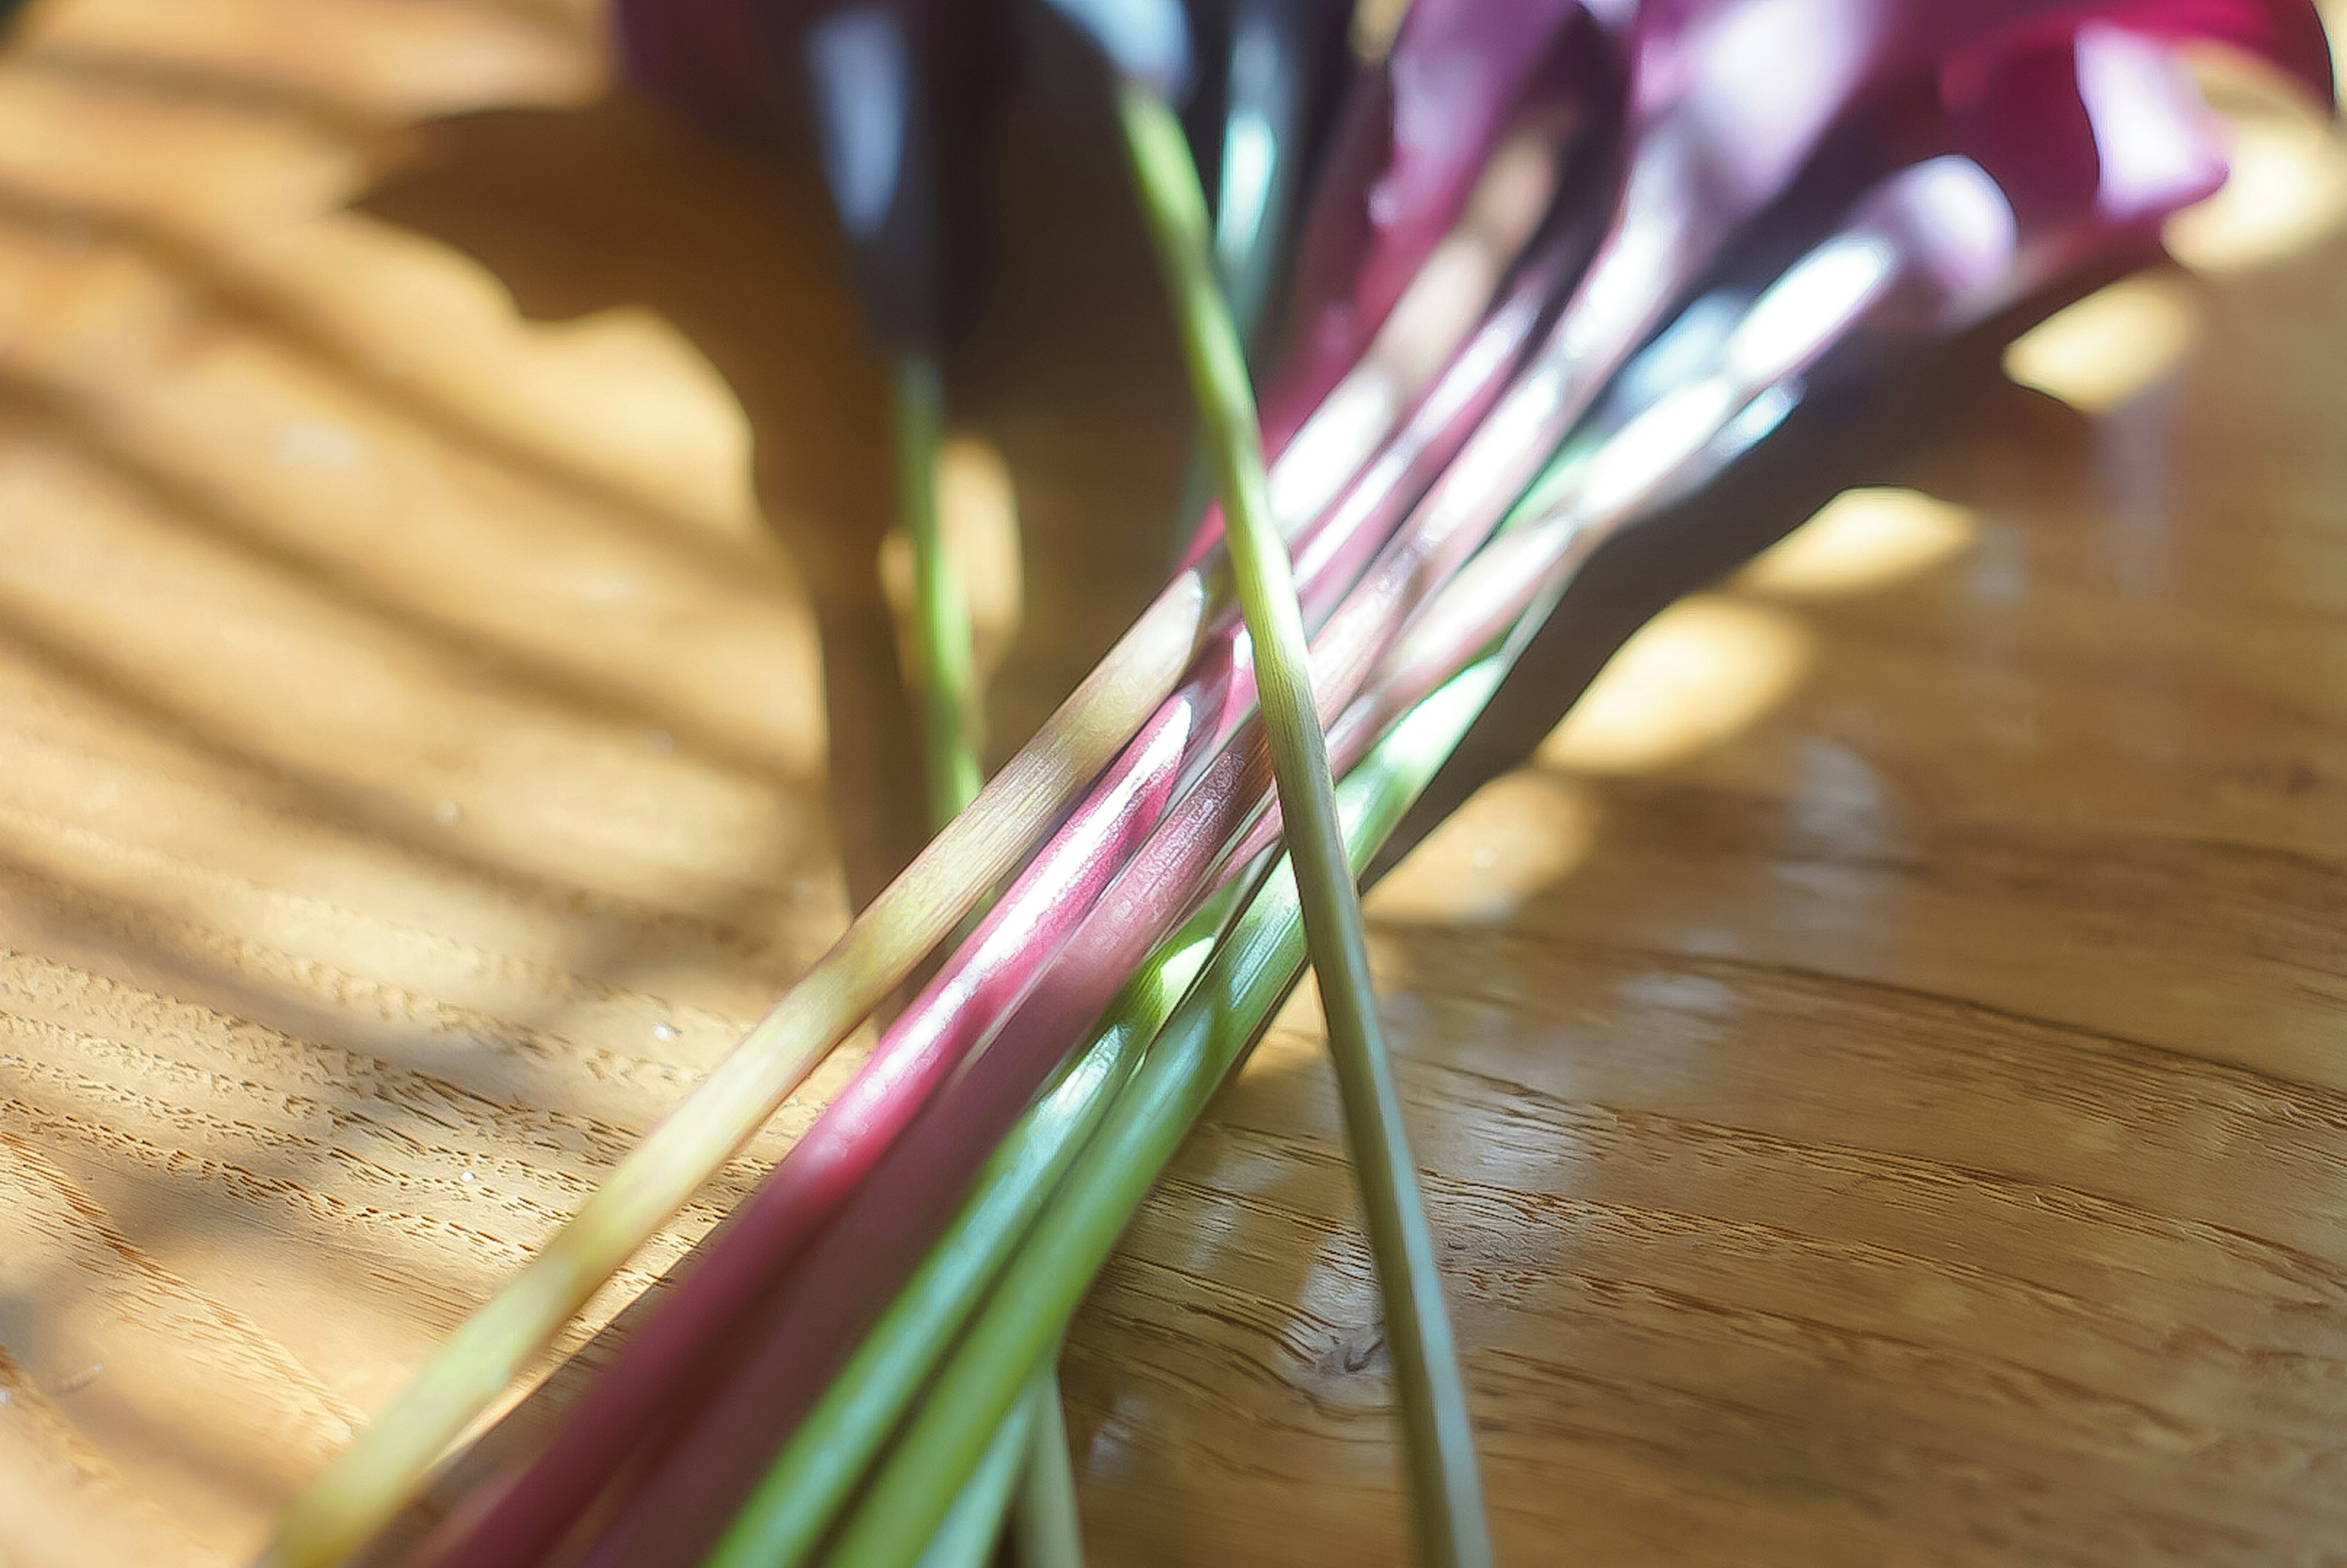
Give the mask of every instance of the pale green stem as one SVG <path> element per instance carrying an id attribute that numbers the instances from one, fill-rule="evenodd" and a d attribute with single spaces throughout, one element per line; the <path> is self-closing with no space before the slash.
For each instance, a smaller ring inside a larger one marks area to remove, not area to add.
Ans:
<path id="1" fill-rule="evenodd" d="M 1236 589 L 1249 633 L 1287 846 L 1296 866 L 1304 918 L 1382 1296 L 1409 1462 L 1419 1560 L 1429 1568 L 1484 1568 L 1491 1555 L 1464 1389 L 1392 1072 L 1377 1019 L 1357 888 L 1345 856 L 1290 560 L 1270 512 L 1257 419 L 1243 349 L 1214 273 L 1204 200 L 1178 120 L 1162 98 L 1143 86 L 1124 84 L 1117 100 L 1130 159 L 1169 292 L 1206 445 L 1216 461 Z"/>
<path id="2" fill-rule="evenodd" d="M 1013 1559 L 1019 1568 L 1082 1568 L 1083 1557 L 1073 1471 L 1071 1459 L 1055 1353 L 1038 1373 L 1032 1402 L 1035 1412 L 1028 1460 L 1011 1523 Z"/>
<path id="3" fill-rule="evenodd" d="M 943 382 L 935 356 L 914 353 L 899 360 L 897 409 L 897 476 L 900 519 L 910 548 L 913 590 L 913 632 L 926 773 L 933 821 L 941 826 L 963 810 L 982 786 L 982 774 L 975 737 L 974 659 L 969 610 L 941 528 L 938 456 L 942 442 Z M 1038 1371 L 1033 1399 L 1004 1429 L 1020 1424 L 1032 1434 L 1015 1501 L 1018 1539 L 1059 1543 L 1079 1539 L 1056 1370 L 1049 1367 Z M 949 1562 L 983 1563 L 1002 1513 L 998 1498 L 990 1515 L 984 1514 L 991 1491 L 976 1500 L 969 1490 L 923 1562 L 923 1568 L 943 1568 Z M 1081 1568 L 1080 1551 L 1051 1559 L 1053 1568 Z M 990 1526 L 983 1538 L 969 1536 L 982 1515 Z M 1065 1517 L 1038 1516 L 1037 1510 L 1064 1510 Z"/>
<path id="4" fill-rule="evenodd" d="M 992 1559 L 1037 1428 L 1045 1396 L 1056 1392 L 1047 1374 L 1001 1424 L 979 1465 L 966 1481 L 916 1564 L 916 1568 L 986 1568 Z"/>

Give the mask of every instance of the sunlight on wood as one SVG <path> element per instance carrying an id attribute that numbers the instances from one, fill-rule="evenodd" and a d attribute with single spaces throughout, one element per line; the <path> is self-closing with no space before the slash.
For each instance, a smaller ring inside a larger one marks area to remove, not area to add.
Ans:
<path id="1" fill-rule="evenodd" d="M 2219 274 L 2250 271 L 2303 254 L 2337 230 L 2347 216 L 2347 150 L 2337 137 L 2309 120 L 2276 118 L 2232 122 L 2225 141 L 2231 176 L 2219 193 L 2172 219 L 2164 232 L 2168 249 L 2178 261 L 2198 272 Z"/>
<path id="2" fill-rule="evenodd" d="M 1008 464 L 991 442 L 965 435 L 948 439 L 941 459 L 941 521 L 968 599 L 980 670 L 991 671 L 1020 628 L 1024 608 L 1022 549 L 1016 497 Z"/>
<path id="3" fill-rule="evenodd" d="M 1977 538 L 1978 520 L 1971 510 L 1904 487 L 1869 487 L 1844 491 L 1802 527 L 1752 561 L 1735 579 L 1738 589 L 1769 597 L 1799 600 L 1825 599 L 1875 590 L 1928 571 L 1968 549 Z"/>
<path id="4" fill-rule="evenodd" d="M 177 1568 L 223 1568 L 235 1558 L 203 1545 L 173 1522 L 88 1440 L 4 1348 L 0 1348 L 0 1560 L 15 1568 L 87 1568 L 91 1564 L 170 1564 Z"/>
<path id="5" fill-rule="evenodd" d="M 129 87 L 175 74 L 190 83 L 210 78 L 244 87 L 260 102 L 275 88 L 284 108 L 323 101 L 354 117 L 415 118 L 495 103 L 566 105 L 587 101 L 608 85 L 607 21 L 599 0 L 507 0 L 495 5 L 414 0 L 390 5 L 333 0 L 287 5 L 280 0 L 110 0 L 30 5 L 23 26 L 33 48 L 63 46 L 77 76 Z"/>
<path id="6" fill-rule="evenodd" d="M 364 213 L 339 212 L 274 233 L 227 258 L 210 258 L 224 287 L 247 289 L 289 318 L 286 326 L 328 344 L 391 395 L 428 401 L 446 417 L 538 458 L 591 476 L 659 518 L 738 542 L 764 545 L 766 533 L 751 488 L 751 432 L 738 398 L 708 360 L 673 325 L 641 307 L 622 307 L 556 323 L 525 320 L 505 285 L 480 261 Z M 436 323 L 430 333 L 414 330 L 419 319 Z"/>
<path id="7" fill-rule="evenodd" d="M 2188 282 L 2171 273 L 2147 273 L 2108 285 L 2049 317 L 2009 345 L 2004 361 L 2007 374 L 2017 384 L 2046 394 L 2087 414 L 2102 414 L 2140 396 L 2176 373 L 2190 351 L 2199 333 L 2202 304 Z"/>
<path id="8" fill-rule="evenodd" d="M 1797 684 L 1811 662 L 1813 637 L 1797 619 L 1784 611 L 1717 595 L 1696 595 L 1678 602 L 1636 633 L 1611 660 L 1564 721 L 1542 742 L 1537 754 L 1541 764 L 1568 771 L 1601 774 L 1640 774 L 1668 766 L 1737 733 L 1776 706 Z"/>
<path id="9" fill-rule="evenodd" d="M 2347 136 L 2327 121 L 2294 90 L 2229 56 L 2217 55 L 2197 63 L 2203 91 L 2219 118 L 2229 178 L 2218 194 L 2171 219 L 2163 232 L 2167 247 L 2178 261 L 2198 272 L 2219 275 L 2255 271 L 2304 254 L 2347 223 Z M 2341 6 L 2331 19 L 2334 29 L 2347 14 Z"/>
<path id="10" fill-rule="evenodd" d="M 0 73 L 0 1561 L 50 1568 L 244 1561 L 272 1511 L 533 1246 L 836 931 L 845 913 L 821 793 L 827 733 L 813 610 L 751 498 L 749 423 L 735 392 L 675 326 L 632 300 L 548 323 L 524 320 L 502 275 L 437 239 L 346 210 L 416 113 L 578 99 L 600 84 L 600 16 L 566 0 L 498 5 L 90 0 L 40 5 Z M 561 1343 L 574 1348 L 711 1223 L 748 1179 L 737 1165 L 594 1302 Z M 749 1151 L 771 1159 L 812 1113 L 798 1103 Z M 856 1061 L 851 1048 L 807 1088 L 820 1098 Z"/>
<path id="11" fill-rule="evenodd" d="M 217 1307 L 130 1246 L 120 1235 L 87 1218 L 95 1211 L 87 1194 L 56 1165 L 11 1140 L 0 1142 L 0 1290 L 12 1303 L 8 1326 L 14 1344 L 51 1362 L 78 1368 L 56 1391 L 71 1403 L 77 1426 L 100 1447 L 136 1453 L 147 1446 L 207 1450 L 210 1463 L 141 1467 L 170 1513 L 214 1545 L 230 1546 L 241 1540 L 252 1503 L 247 1487 L 266 1497 L 289 1491 L 346 1443 L 362 1418 L 249 1317 Z M 222 1469 L 249 1481 L 223 1486 Z"/>
<path id="12" fill-rule="evenodd" d="M 1529 769 L 1505 774 L 1485 785 L 1404 858 L 1365 900 L 1365 912 L 1374 920 L 1408 924 L 1486 924 L 1506 919 L 1526 900 L 1570 874 L 1589 851 L 1596 830 L 1597 810 L 1586 789 L 1566 779 Z"/>

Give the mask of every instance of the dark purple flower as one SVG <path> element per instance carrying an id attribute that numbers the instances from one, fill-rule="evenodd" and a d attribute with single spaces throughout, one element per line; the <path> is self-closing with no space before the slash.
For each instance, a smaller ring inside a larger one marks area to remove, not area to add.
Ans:
<path id="1" fill-rule="evenodd" d="M 975 302 L 982 212 L 979 187 L 986 127 L 1000 90 L 999 5 L 972 0 L 620 0 L 617 22 L 628 72 L 648 90 L 711 122 L 744 135 L 769 135 L 803 128 L 811 134 L 832 202 L 853 254 L 855 284 L 875 333 L 897 350 L 935 351 L 966 321 Z"/>

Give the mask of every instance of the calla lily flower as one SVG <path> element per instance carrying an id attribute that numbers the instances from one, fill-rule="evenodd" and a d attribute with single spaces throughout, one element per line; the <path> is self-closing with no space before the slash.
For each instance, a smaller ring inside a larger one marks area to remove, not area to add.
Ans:
<path id="1" fill-rule="evenodd" d="M 1619 197 L 1608 233 L 1548 336 L 1421 507 L 1453 518 L 1451 562 L 1480 542 L 1487 526 L 1456 527 L 1459 518 L 1491 518 L 1535 473 L 1596 402 L 1630 356 L 1722 261 L 1737 236 L 1786 194 L 1830 133 L 1905 107 L 1961 61 L 1967 77 L 2067 26 L 2140 15 L 2173 39 L 2196 18 L 2220 40 L 2267 39 L 2287 68 L 2310 77 L 2328 59 L 2305 0 L 2109 0 L 2099 5 L 2024 0 L 1954 8 L 1922 0 L 1661 0 L 1639 7 L 1628 26 L 1627 145 Z"/>
<path id="2" fill-rule="evenodd" d="M 1666 0 L 1640 6 L 1631 36 L 1630 152 L 1618 220 L 1559 330 L 1581 407 L 1743 225 L 1782 193 L 1830 130 L 1922 81 L 1942 83 L 1956 99 L 1997 59 L 2104 22 L 2173 39 L 2200 36 L 2254 49 L 2329 93 L 2328 53 L 2317 15 L 2302 0 L 2000 0 L 1955 6 L 1927 0 Z"/>
<path id="3" fill-rule="evenodd" d="M 1795 264 L 1759 299 L 1743 306 L 1703 299 L 1629 369 L 1601 422 L 1653 432 L 1618 444 L 1617 463 L 1650 487 L 1655 475 L 1685 469 L 1677 487 L 1708 480 L 1741 449 L 1724 434 L 1752 409 L 1768 407 L 1772 423 L 1800 396 L 1799 378 L 1850 333 L 1944 336 L 1968 329 L 2094 261 L 2154 251 L 2162 220 L 2217 190 L 2227 173 L 2209 115 L 2172 46 L 2198 40 L 2245 47 L 2331 106 L 2331 65 L 2318 28 L 2311 48 L 2281 10 L 2312 20 L 2311 7 L 2205 5 L 2207 31 L 2198 35 L 2167 19 L 2154 32 L 2089 19 L 2050 46 L 2025 32 L 2021 46 L 1971 61 L 1962 106 L 1942 108 L 1937 83 L 1926 88 L 1932 103 L 1910 118 L 1891 115 L 1901 142 L 1891 159 L 1918 159 L 1860 199 L 1844 227 Z M 1416 701 L 1556 584 L 1611 529 L 1636 518 L 1610 498 L 1625 485 L 1601 462 L 1567 500 L 1481 556 L 1415 619 L 1371 683 L 1380 699 L 1340 721 L 1331 746 L 1357 751 L 1378 726 Z M 1648 396 L 1632 389 L 1658 384 L 1672 391 Z M 1687 350 L 1688 338 L 1707 339 L 1710 350 Z"/>
<path id="4" fill-rule="evenodd" d="M 1975 160 L 1992 176 L 2011 203 L 2023 240 L 2008 298 L 2016 299 L 2099 257 L 2152 249 L 2164 220 L 2221 188 L 2228 172 L 2211 118 L 2172 46 L 2184 36 L 2171 27 L 2094 20 L 2056 46 L 2023 51 L 1983 66 L 1947 119 L 1947 147 Z M 2332 103 L 2332 72 L 2318 31 L 2311 52 L 2278 29 L 2221 28 L 2215 15 L 2206 37 L 2250 52 L 2294 80 L 2325 108 Z M 2270 20 L 2272 5 L 2207 8 Z"/>

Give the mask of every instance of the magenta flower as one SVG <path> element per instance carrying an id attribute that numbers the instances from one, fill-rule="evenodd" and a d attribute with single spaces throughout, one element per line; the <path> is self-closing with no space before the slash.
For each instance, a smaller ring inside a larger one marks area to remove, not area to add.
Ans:
<path id="1" fill-rule="evenodd" d="M 1266 446 L 1276 450 L 1357 362 L 1436 245 L 1456 222 L 1501 136 L 1521 119 L 1547 116 L 1562 135 L 1597 133 L 1610 66 L 1583 0 L 1416 0 L 1384 60 L 1358 85 L 1338 127 L 1300 237 L 1289 305 L 1291 345 L 1263 400 Z"/>

